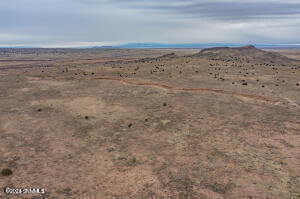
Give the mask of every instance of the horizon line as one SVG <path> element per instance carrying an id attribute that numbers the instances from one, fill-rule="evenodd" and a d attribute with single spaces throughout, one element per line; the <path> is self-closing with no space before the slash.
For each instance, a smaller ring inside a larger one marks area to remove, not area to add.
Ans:
<path id="1" fill-rule="evenodd" d="M 192 48 L 190 49 L 195 48 L 218 47 L 239 47 L 249 45 L 253 45 L 256 47 L 296 47 L 296 48 L 300 47 L 300 43 L 287 44 L 277 43 L 250 43 L 252 42 L 246 43 L 191 43 L 170 43 L 148 42 L 143 42 L 121 43 L 115 44 L 111 43 L 111 44 L 104 42 L 92 42 L 91 41 L 89 45 L 81 45 L 75 42 L 73 45 L 72 43 L 66 44 L 57 44 L 53 45 L 49 44 L 42 45 L 44 44 L 27 44 L 29 45 L 23 44 L 0 44 L 0 48 L 56 48 L 88 48 L 86 49 L 93 48 Z M 88 43 L 84 42 L 82 42 L 86 44 Z"/>

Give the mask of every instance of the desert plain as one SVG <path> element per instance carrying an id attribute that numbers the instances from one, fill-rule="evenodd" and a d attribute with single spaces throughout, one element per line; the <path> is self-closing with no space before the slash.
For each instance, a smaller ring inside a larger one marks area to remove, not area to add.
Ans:
<path id="1" fill-rule="evenodd" d="M 8 169 L 13 173 L 0 175 L 0 198 L 59 199 L 146 199 L 150 198 L 197 199 L 223 199 L 227 198 L 246 199 L 300 199 L 300 49 L 257 49 L 253 45 L 237 48 L 185 49 L 69 49 L 0 49 L 0 170 Z M 8 188 L 44 188 L 46 193 L 22 195 L 7 195 L 3 189 Z"/>

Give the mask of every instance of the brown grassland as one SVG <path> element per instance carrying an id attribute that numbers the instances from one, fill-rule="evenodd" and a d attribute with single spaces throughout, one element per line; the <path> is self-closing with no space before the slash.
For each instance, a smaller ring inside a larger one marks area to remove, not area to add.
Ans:
<path id="1" fill-rule="evenodd" d="M 0 198 L 59 199 L 146 199 L 150 198 L 197 199 L 224 198 L 249 199 L 295 199 L 300 197 L 300 51 L 296 49 L 263 51 L 250 46 L 239 48 L 215 48 L 202 50 L 190 49 L 0 49 L 0 170 L 7 168 L 12 171 L 0 174 Z M 8 195 L 3 191 L 6 187 L 15 188 L 45 188 L 45 194 Z"/>

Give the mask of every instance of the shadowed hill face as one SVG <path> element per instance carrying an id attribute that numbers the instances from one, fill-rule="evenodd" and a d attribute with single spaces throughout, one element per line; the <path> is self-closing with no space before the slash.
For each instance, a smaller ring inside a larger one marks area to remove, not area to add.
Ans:
<path id="1" fill-rule="evenodd" d="M 256 48 L 255 46 L 251 45 L 246 45 L 248 46 L 229 48 L 230 47 L 225 47 L 209 48 L 201 50 L 200 52 L 194 55 L 194 56 L 207 57 L 211 59 L 217 59 L 225 61 L 237 61 L 241 60 L 246 61 L 263 62 L 271 64 L 276 62 L 277 63 L 289 63 L 294 61 L 290 59 L 277 53 L 271 52 L 267 52 Z"/>
<path id="2" fill-rule="evenodd" d="M 248 46 L 239 47 L 231 48 L 234 49 L 245 50 L 252 49 L 256 49 L 255 46 L 251 45 L 246 45 Z"/>
<path id="3" fill-rule="evenodd" d="M 174 58 L 178 58 L 178 56 L 174 53 L 168 53 L 170 54 L 166 54 L 155 58 L 145 58 L 138 60 L 134 61 L 137 62 L 142 62 L 153 61 L 166 60 Z"/>

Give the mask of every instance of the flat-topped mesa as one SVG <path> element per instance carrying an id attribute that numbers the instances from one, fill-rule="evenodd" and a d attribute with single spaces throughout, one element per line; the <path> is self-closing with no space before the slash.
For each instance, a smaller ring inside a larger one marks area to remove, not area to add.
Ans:
<path id="1" fill-rule="evenodd" d="M 237 47 L 220 47 L 206 48 L 201 50 L 200 53 L 208 52 L 219 51 L 224 51 L 239 50 L 253 50 L 262 51 L 258 49 L 255 46 L 251 45 L 245 45 L 247 46 Z"/>
<path id="2" fill-rule="evenodd" d="M 248 46 L 236 47 L 218 47 L 202 49 L 199 53 L 192 55 L 192 57 L 205 57 L 211 59 L 217 59 L 227 61 L 234 61 L 243 60 L 257 62 L 262 62 L 271 64 L 272 63 L 284 63 L 292 61 L 292 60 L 286 57 L 274 52 L 269 52 L 259 49 L 252 45 L 246 45 Z"/>
<path id="3" fill-rule="evenodd" d="M 247 45 L 245 46 L 232 48 L 235 49 L 258 49 L 253 45 Z"/>

